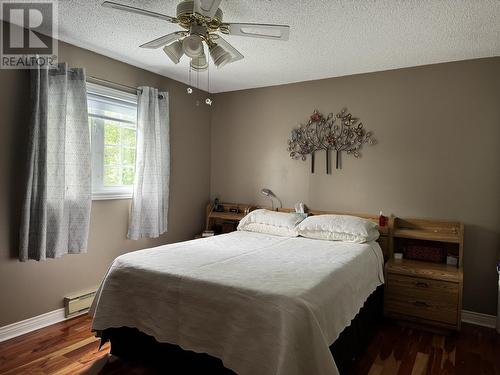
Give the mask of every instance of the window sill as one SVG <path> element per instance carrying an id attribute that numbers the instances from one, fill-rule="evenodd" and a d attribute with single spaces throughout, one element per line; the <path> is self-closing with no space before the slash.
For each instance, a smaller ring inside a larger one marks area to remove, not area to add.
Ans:
<path id="1" fill-rule="evenodd" d="M 132 199 L 132 193 L 93 193 L 92 195 L 92 199 L 93 201 L 106 200 L 111 200 L 128 199 Z"/>

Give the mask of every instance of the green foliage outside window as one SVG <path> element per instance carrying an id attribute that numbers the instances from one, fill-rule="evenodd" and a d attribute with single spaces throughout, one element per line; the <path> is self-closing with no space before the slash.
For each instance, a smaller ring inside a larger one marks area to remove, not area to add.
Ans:
<path id="1" fill-rule="evenodd" d="M 124 127 L 119 123 L 111 121 L 106 121 L 104 125 L 104 176 L 103 180 L 104 186 L 133 185 L 134 180 L 135 162 L 136 130 Z"/>

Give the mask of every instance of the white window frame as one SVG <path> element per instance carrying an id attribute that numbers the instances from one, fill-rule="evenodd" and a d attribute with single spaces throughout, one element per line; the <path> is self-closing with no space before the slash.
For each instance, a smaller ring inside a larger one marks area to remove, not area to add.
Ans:
<path id="1" fill-rule="evenodd" d="M 103 186 L 104 151 L 104 127 L 100 126 L 93 127 L 91 128 L 92 134 L 92 140 L 91 144 L 92 152 L 92 200 L 132 199 L 133 186 L 121 186 L 107 187 Z M 112 99 L 123 101 L 137 106 L 137 95 L 108 87 L 88 82 L 87 85 L 87 93 L 108 97 Z"/>

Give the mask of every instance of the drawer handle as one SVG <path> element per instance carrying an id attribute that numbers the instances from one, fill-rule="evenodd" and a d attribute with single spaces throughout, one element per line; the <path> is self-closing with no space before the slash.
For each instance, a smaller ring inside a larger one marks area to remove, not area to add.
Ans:
<path id="1" fill-rule="evenodd" d="M 425 282 L 416 282 L 415 286 L 416 285 L 418 287 L 424 288 L 428 288 L 429 286 L 429 284 Z"/>
<path id="2" fill-rule="evenodd" d="M 429 307 L 429 306 L 426 302 L 420 301 L 416 301 L 413 303 L 415 306 L 422 307 Z"/>

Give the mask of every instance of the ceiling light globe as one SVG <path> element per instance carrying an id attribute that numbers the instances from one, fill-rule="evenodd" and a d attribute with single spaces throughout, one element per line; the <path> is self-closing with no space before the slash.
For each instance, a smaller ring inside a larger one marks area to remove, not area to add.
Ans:
<path id="1" fill-rule="evenodd" d="M 217 67 L 217 68 L 221 68 L 225 65 L 230 62 L 232 58 L 231 54 L 220 45 L 216 45 L 211 48 L 210 49 L 210 54 L 214 63 Z"/>
<path id="2" fill-rule="evenodd" d="M 178 40 L 163 48 L 164 53 L 176 64 L 180 63 L 180 58 L 182 57 L 184 53 L 182 43 L 180 40 Z"/>
<path id="3" fill-rule="evenodd" d="M 206 57 L 204 53 L 201 56 L 193 58 L 192 59 L 190 65 L 191 63 L 191 68 L 195 71 L 204 71 L 208 69 L 208 62 Z"/>
<path id="4" fill-rule="evenodd" d="M 203 41 L 201 37 L 195 34 L 187 37 L 183 39 L 182 44 L 183 49 L 185 54 L 190 57 L 192 58 L 197 57 L 203 54 Z"/>

